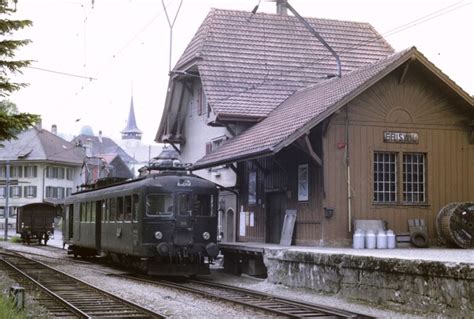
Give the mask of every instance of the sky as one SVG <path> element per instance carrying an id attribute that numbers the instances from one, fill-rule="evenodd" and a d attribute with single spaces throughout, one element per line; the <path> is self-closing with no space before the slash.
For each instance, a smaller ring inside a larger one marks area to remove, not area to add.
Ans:
<path id="1" fill-rule="evenodd" d="M 170 29 L 161 0 L 18 0 L 17 11 L 11 18 L 33 20 L 33 26 L 15 33 L 15 38 L 31 39 L 32 43 L 17 53 L 16 58 L 34 60 L 31 66 L 14 79 L 30 85 L 8 97 L 23 112 L 41 114 L 43 128 L 50 130 L 52 125 L 56 123 L 59 132 L 69 139 L 78 134 L 83 126 L 90 125 L 96 135 L 100 129 L 105 136 L 118 140 L 121 131 L 126 125 L 132 94 L 138 127 L 143 131 L 143 144 L 155 144 L 154 139 L 159 125 L 167 90 L 170 48 Z M 303 16 L 309 17 L 368 22 L 398 51 L 414 46 L 470 95 L 474 95 L 474 0 L 289 0 L 290 4 Z M 250 12 L 259 1 L 255 0 L 183 0 L 173 27 L 172 66 L 177 61 L 211 8 L 243 10 Z M 172 23 L 181 0 L 163 0 Z M 275 13 L 275 4 L 262 0 L 258 12 Z"/>

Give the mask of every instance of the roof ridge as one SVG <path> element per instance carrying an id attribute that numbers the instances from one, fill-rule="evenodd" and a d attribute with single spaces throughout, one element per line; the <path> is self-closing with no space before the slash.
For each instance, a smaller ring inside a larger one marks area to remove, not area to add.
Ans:
<path id="1" fill-rule="evenodd" d="M 316 20 L 331 22 L 342 22 L 358 24 L 363 25 L 368 25 L 372 27 L 370 23 L 370 22 L 363 21 L 345 20 L 339 19 L 323 18 L 307 16 L 303 16 L 305 19 Z M 262 12 L 258 12 L 254 14 L 255 16 L 264 15 L 275 17 L 283 17 L 283 18 L 287 17 L 291 19 L 297 19 L 298 18 L 292 15 L 281 15 L 274 13 Z M 231 9 L 211 8 L 211 10 L 224 12 L 245 13 L 249 14 L 249 16 L 252 16 L 251 12 L 244 10 Z"/>

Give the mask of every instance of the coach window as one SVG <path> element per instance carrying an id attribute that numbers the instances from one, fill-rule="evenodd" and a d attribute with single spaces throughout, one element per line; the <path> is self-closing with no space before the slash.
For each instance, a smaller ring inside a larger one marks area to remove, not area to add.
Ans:
<path id="1" fill-rule="evenodd" d="M 138 218 L 139 200 L 139 196 L 136 194 L 134 194 L 133 197 L 133 204 L 132 215 L 132 219 L 134 222 L 138 222 Z"/>
<path id="2" fill-rule="evenodd" d="M 96 222 L 96 202 L 92 202 L 90 203 L 91 205 L 91 222 L 94 223 Z"/>
<path id="3" fill-rule="evenodd" d="M 102 214 L 101 216 L 102 222 L 107 222 L 108 218 L 107 213 L 107 200 L 102 200 L 101 202 L 102 210 Z"/>
<path id="4" fill-rule="evenodd" d="M 110 201 L 110 221 L 113 222 L 116 220 L 117 211 L 116 210 L 116 202 L 115 198 L 111 198 Z"/>
<path id="5" fill-rule="evenodd" d="M 85 222 L 86 220 L 86 203 L 81 203 L 81 222 Z"/>
<path id="6" fill-rule="evenodd" d="M 124 220 L 127 221 L 131 221 L 132 219 L 132 196 L 125 196 L 124 199 L 124 214 L 125 212 Z"/>
<path id="7" fill-rule="evenodd" d="M 123 221 L 124 219 L 124 204 L 123 197 L 118 197 L 117 200 L 117 221 Z"/>
<path id="8" fill-rule="evenodd" d="M 173 199 L 172 195 L 168 194 L 148 194 L 146 198 L 146 216 L 168 216 L 173 214 Z"/>

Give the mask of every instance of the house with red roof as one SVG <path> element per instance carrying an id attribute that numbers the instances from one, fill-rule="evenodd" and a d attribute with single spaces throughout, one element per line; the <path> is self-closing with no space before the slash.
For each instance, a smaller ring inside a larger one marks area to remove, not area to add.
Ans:
<path id="1" fill-rule="evenodd" d="M 340 57 L 340 78 L 334 57 L 321 41 L 315 37 L 297 17 L 292 16 L 213 9 L 208 15 L 170 74 L 169 89 L 156 141 L 170 144 L 179 149 L 184 160 L 192 162 L 197 173 L 220 184 L 227 193 L 220 201 L 221 223 L 226 241 L 281 243 L 286 218 L 293 215 L 290 244 L 315 246 L 346 245 L 351 242 L 356 220 L 381 220 L 397 234 L 408 232 L 408 220 L 421 219 L 425 221 L 429 242 L 436 242 L 436 214 L 450 202 L 474 200 L 474 99 L 427 59 L 414 47 L 397 53 L 369 23 L 304 18 Z"/>

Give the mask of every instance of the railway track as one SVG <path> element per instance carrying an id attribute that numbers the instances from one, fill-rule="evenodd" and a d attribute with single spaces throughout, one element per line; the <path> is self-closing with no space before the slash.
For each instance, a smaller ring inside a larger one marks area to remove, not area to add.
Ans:
<path id="1" fill-rule="evenodd" d="M 7 272 L 8 276 L 18 281 L 27 288 L 38 292 L 35 299 L 50 312 L 52 316 L 57 317 L 69 318 L 73 317 L 82 318 L 164 318 L 164 316 L 113 295 L 109 293 L 37 261 L 31 259 L 12 252 L 0 252 L 0 266 L 3 271 Z"/>
<path id="2" fill-rule="evenodd" d="M 167 287 L 198 294 L 208 298 L 223 300 L 233 303 L 235 303 L 249 307 L 275 315 L 293 318 L 316 318 L 368 318 L 365 316 L 332 307 L 306 303 L 294 300 L 287 299 L 273 295 L 242 288 L 212 282 L 205 280 L 186 280 L 182 282 L 171 281 L 162 279 L 154 280 L 141 276 L 120 274 L 115 276 Z"/>

